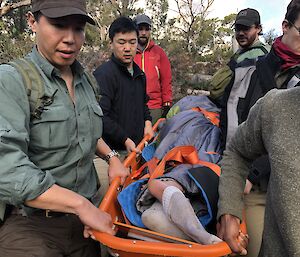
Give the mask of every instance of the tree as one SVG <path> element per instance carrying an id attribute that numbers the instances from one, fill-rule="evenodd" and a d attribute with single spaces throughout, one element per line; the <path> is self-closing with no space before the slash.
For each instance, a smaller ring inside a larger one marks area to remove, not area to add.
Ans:
<path id="1" fill-rule="evenodd" d="M 31 0 L 26 0 L 20 1 L 14 2 L 16 1 L 4 1 L 3 7 L 2 4 L 3 0 L 1 0 L 0 3 L 0 17 L 4 16 L 5 15 L 14 10 L 24 6 L 29 6 L 31 4 Z"/>
<path id="2" fill-rule="evenodd" d="M 169 5 L 168 0 L 147 0 L 146 3 L 147 10 L 150 13 L 152 22 L 152 31 L 151 35 L 153 39 L 158 40 L 160 39 L 158 38 L 162 38 L 165 36 L 166 28 L 167 14 L 169 7 Z"/>
<path id="3" fill-rule="evenodd" d="M 275 29 L 272 29 L 263 34 L 263 37 L 266 43 L 271 46 L 276 38 L 278 37 L 278 35 L 275 31 Z"/>
<path id="4" fill-rule="evenodd" d="M 112 6 L 114 11 L 120 16 L 132 16 L 135 12 L 135 4 L 139 1 L 137 0 L 109 0 Z"/>
<path id="5" fill-rule="evenodd" d="M 178 28 L 185 42 L 186 47 L 185 47 L 188 52 L 193 52 L 194 48 L 192 43 L 196 40 L 194 39 L 199 37 L 199 31 L 196 29 L 203 28 L 203 24 L 209 12 L 209 8 L 213 5 L 214 0 L 201 0 L 198 2 L 195 0 L 175 0 L 177 8 L 176 12 L 177 11 L 179 15 L 177 28 Z"/>
<path id="6" fill-rule="evenodd" d="M 0 63 L 7 62 L 14 58 L 22 56 L 28 51 L 29 51 L 33 44 L 27 26 L 25 14 L 29 8 L 30 1 L 1 1 L 0 10 L 1 15 L 0 24 L 1 35 L 0 48 Z"/>

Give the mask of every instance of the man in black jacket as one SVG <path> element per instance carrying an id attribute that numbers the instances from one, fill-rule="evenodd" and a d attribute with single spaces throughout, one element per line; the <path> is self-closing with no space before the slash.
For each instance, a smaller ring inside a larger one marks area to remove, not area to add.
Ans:
<path id="1" fill-rule="evenodd" d="M 146 93 L 146 79 L 145 75 L 133 61 L 136 52 L 138 39 L 138 30 L 136 25 L 130 18 L 124 17 L 118 17 L 111 25 L 109 29 L 109 35 L 111 47 L 113 53 L 110 60 L 99 67 L 95 70 L 94 75 L 100 87 L 100 104 L 104 115 L 103 119 L 104 127 L 103 137 L 110 147 L 119 150 L 127 150 L 128 153 L 133 151 L 139 153 L 140 151 L 136 146 L 142 139 L 144 135 L 149 134 L 153 136 L 150 113 L 147 105 L 148 97 Z"/>

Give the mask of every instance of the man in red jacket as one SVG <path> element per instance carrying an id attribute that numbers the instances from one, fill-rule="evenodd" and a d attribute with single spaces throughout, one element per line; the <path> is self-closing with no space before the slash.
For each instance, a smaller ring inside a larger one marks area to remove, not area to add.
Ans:
<path id="1" fill-rule="evenodd" d="M 148 105 L 152 118 L 153 124 L 161 117 L 165 117 L 172 103 L 172 87 L 171 83 L 172 77 L 171 70 L 171 66 L 167 56 L 162 48 L 155 44 L 155 43 L 151 38 L 151 20 L 148 16 L 144 14 L 136 15 L 135 21 L 138 26 L 139 32 L 137 53 L 134 60 L 145 73 L 147 82 L 147 93 L 150 99 Z"/>

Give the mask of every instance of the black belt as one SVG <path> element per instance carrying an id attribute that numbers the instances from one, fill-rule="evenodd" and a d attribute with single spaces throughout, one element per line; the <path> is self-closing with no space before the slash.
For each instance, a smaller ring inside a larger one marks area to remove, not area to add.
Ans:
<path id="1" fill-rule="evenodd" d="M 32 216 L 43 216 L 48 218 L 57 217 L 61 217 L 70 215 L 70 213 L 58 212 L 53 211 L 49 210 L 45 210 L 41 209 L 39 210 L 37 210 L 33 212 L 33 213 L 29 215 Z"/>
<path id="2" fill-rule="evenodd" d="M 49 218 L 55 217 L 59 217 L 68 216 L 71 214 L 69 213 L 59 212 L 48 210 L 41 209 L 37 209 L 30 213 L 31 214 L 26 214 L 24 210 L 22 208 L 18 208 L 14 207 L 11 213 L 12 214 L 16 215 L 29 216 L 41 216 Z"/>

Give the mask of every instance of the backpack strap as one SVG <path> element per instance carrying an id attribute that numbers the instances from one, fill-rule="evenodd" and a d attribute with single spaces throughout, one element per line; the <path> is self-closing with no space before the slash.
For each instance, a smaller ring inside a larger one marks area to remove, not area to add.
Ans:
<path id="1" fill-rule="evenodd" d="M 236 60 L 240 55 L 245 53 L 254 49 L 260 49 L 265 55 L 269 53 L 269 52 L 265 47 L 264 45 L 258 45 L 249 48 L 243 49 L 239 52 L 237 54 L 237 52 L 231 57 L 229 62 L 227 64 L 232 71 L 234 72 L 236 67 L 238 66 L 238 64 Z M 256 57 L 253 61 L 254 62 L 250 65 L 254 65 L 256 62 Z M 251 64 L 246 64 L 249 65 Z"/>
<path id="2" fill-rule="evenodd" d="M 259 49 L 263 52 L 265 53 L 263 54 L 268 54 L 269 52 L 265 47 L 264 45 L 257 45 L 259 46 L 254 46 L 249 49 L 250 50 L 255 49 Z"/>
<path id="3" fill-rule="evenodd" d="M 45 94 L 44 82 L 41 76 L 34 63 L 28 59 L 24 58 L 20 58 L 10 62 L 8 64 L 14 67 L 21 76 L 23 81 L 23 85 L 27 94 L 30 106 L 30 120 L 37 119 L 41 119 L 41 115 L 43 111 L 45 106 L 52 104 L 54 96 L 57 91 L 50 97 L 46 97 Z"/>
<path id="4" fill-rule="evenodd" d="M 246 52 L 250 51 L 254 49 L 259 49 L 266 54 L 270 52 L 265 48 L 265 46 L 263 45 L 255 45 L 257 46 L 248 47 L 250 48 L 243 49 L 239 52 L 239 56 L 240 55 Z"/>

